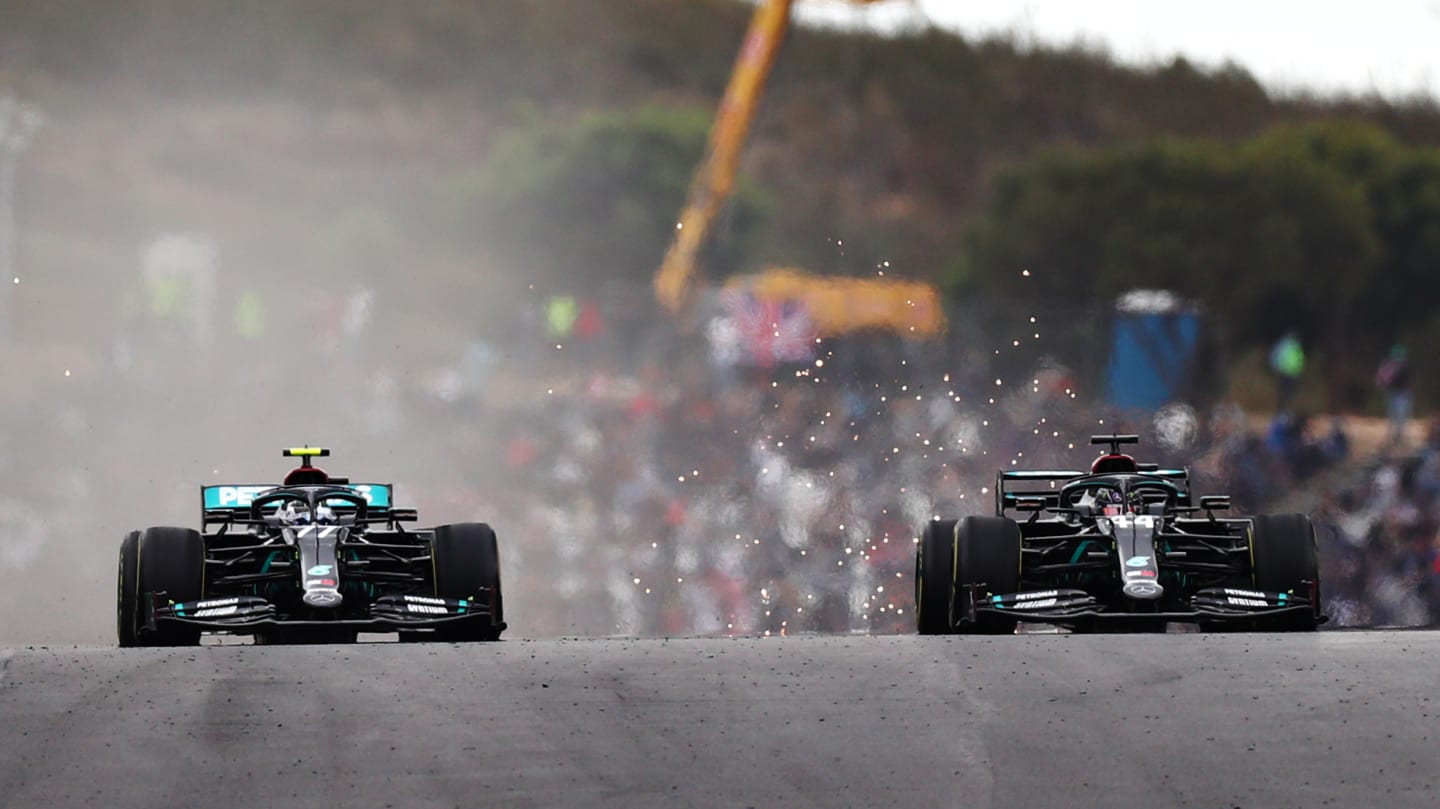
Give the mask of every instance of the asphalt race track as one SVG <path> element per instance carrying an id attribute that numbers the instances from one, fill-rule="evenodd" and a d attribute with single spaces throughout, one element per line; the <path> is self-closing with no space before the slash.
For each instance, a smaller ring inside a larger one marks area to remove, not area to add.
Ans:
<path id="1" fill-rule="evenodd" d="M 1431 807 L 1440 803 L 1440 634 L 1425 632 L 1325 632 L 1313 635 L 1027 635 L 998 638 L 843 637 L 689 640 L 510 640 L 492 645 L 216 646 L 177 650 L 17 647 L 0 648 L 0 805 L 7 807 L 386 807 L 577 806 L 1174 807 Z"/>

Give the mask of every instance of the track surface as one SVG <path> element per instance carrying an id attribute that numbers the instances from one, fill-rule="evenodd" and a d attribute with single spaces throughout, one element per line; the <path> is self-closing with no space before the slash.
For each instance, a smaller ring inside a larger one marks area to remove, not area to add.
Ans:
<path id="1" fill-rule="evenodd" d="M 1440 634 L 1331 632 L 1312 635 L 1019 636 L 999 638 L 837 637 L 713 640 L 508 641 L 493 645 L 222 646 L 183 650 L 0 648 L 0 805 L 11 807 L 204 805 L 208 807 L 748 806 L 1185 807 L 1431 807 L 1440 797 Z"/>

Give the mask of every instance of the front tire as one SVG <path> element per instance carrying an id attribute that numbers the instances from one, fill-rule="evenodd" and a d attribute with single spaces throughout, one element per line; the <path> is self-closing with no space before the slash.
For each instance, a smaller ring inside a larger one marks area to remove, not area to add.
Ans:
<path id="1" fill-rule="evenodd" d="M 138 539 L 138 577 L 137 591 L 140 599 L 146 598 L 149 593 L 164 593 L 168 600 L 175 603 L 200 600 L 203 589 L 204 545 L 199 533 L 191 529 L 168 527 L 153 527 L 145 530 Z M 153 646 L 191 646 L 199 644 L 200 628 L 180 626 L 159 628 L 143 634 L 137 631 L 138 645 Z"/>
<path id="2" fill-rule="evenodd" d="M 119 552 L 117 596 L 117 629 L 118 643 L 121 648 L 138 646 L 137 625 L 139 602 L 138 575 L 138 545 L 140 537 L 140 531 L 131 531 L 123 538 Z"/>
<path id="3" fill-rule="evenodd" d="M 1315 631 L 1322 612 L 1317 544 L 1313 524 L 1304 514 L 1259 515 L 1253 519 L 1251 536 L 1252 572 L 1255 589 L 1269 592 L 1290 593 L 1311 597 L 1310 583 L 1314 583 L 1314 605 L 1309 613 L 1285 619 L 1284 623 L 1270 627 L 1285 631 Z"/>
<path id="4" fill-rule="evenodd" d="M 1013 634 L 1018 623 L 1015 619 L 991 615 L 969 616 L 968 601 L 972 589 L 989 594 L 1005 594 L 1018 592 L 1021 552 L 1021 537 L 1018 525 L 1012 520 L 1000 517 L 971 516 L 961 521 L 956 528 L 954 559 L 955 567 L 950 602 L 950 622 L 962 634 Z"/>
<path id="5" fill-rule="evenodd" d="M 953 553 L 957 520 L 932 520 L 923 528 L 916 552 L 915 593 L 915 613 L 918 633 L 922 635 L 949 634 L 952 630 L 949 620 L 949 604 L 953 572 Z"/>
<path id="6" fill-rule="evenodd" d="M 486 523 L 462 523 L 436 527 L 432 544 L 432 554 L 435 594 L 439 598 L 472 600 L 489 596 L 492 620 L 489 625 L 473 623 L 440 630 L 437 634 L 442 640 L 497 640 L 504 629 L 503 608 L 498 541 L 494 530 Z"/>

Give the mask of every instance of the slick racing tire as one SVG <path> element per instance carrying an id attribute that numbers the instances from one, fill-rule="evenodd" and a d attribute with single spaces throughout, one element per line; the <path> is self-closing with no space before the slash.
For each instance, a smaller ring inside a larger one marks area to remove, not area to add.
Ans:
<path id="1" fill-rule="evenodd" d="M 117 594 L 117 633 L 119 646 L 124 648 L 137 646 L 137 626 L 139 602 L 137 557 L 140 531 L 132 531 L 124 537 L 120 546 Z"/>
<path id="2" fill-rule="evenodd" d="M 1260 515 L 1253 519 L 1251 538 L 1252 570 L 1255 588 L 1264 591 L 1310 595 L 1310 582 L 1314 583 L 1314 609 L 1308 613 L 1286 618 L 1282 624 L 1267 627 L 1284 631 L 1312 631 L 1316 629 L 1321 612 L 1318 553 L 1314 529 L 1308 517 L 1302 514 Z"/>
<path id="3" fill-rule="evenodd" d="M 475 599 L 487 592 L 492 594 L 491 604 L 493 619 L 490 624 L 472 623 L 445 629 L 437 633 L 437 640 L 496 640 L 503 629 L 503 602 L 497 537 L 493 529 L 486 523 L 462 523 L 436 527 L 432 547 L 432 557 L 435 592 L 436 597 L 451 599 Z"/>
<path id="4" fill-rule="evenodd" d="M 999 517 L 970 516 L 959 522 L 955 532 L 953 586 L 951 590 L 949 616 L 951 624 L 962 634 L 1013 634 L 1016 628 L 1017 620 L 990 615 L 970 616 L 967 601 L 973 588 L 981 594 L 1002 594 L 1018 592 L 1021 552 L 1021 537 L 1018 525 L 1013 520 Z"/>
<path id="5" fill-rule="evenodd" d="M 170 602 L 196 601 L 202 598 L 204 557 L 204 545 L 199 533 L 191 529 L 168 527 L 151 527 L 140 534 L 138 541 L 137 607 L 147 593 L 164 593 Z M 199 644 L 200 628 L 184 627 L 163 627 L 151 632 L 137 632 L 137 644 L 147 646 L 187 646 Z"/>
<path id="6" fill-rule="evenodd" d="M 948 634 L 953 630 L 949 622 L 949 603 L 954 568 L 953 557 L 955 528 L 958 522 L 954 520 L 933 520 L 925 525 L 916 549 L 915 592 L 915 611 L 917 630 L 920 635 Z"/>

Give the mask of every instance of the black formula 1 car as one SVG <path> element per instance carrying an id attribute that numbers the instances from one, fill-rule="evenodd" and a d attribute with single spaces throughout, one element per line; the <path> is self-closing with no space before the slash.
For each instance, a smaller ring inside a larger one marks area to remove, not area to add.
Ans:
<path id="1" fill-rule="evenodd" d="M 1205 496 L 1192 503 L 1188 471 L 1139 464 L 1119 451 L 1121 445 L 1139 443 L 1135 435 L 1092 436 L 1091 444 L 1109 444 L 1109 452 L 1095 460 L 1090 474 L 1070 471 L 1007 471 L 996 477 L 996 516 L 972 516 L 957 520 L 934 520 L 923 528 L 917 546 L 915 585 L 917 629 L 922 634 L 1009 634 L 1022 622 L 1049 623 L 1080 631 L 1108 628 L 1131 631 L 1164 631 L 1168 622 L 1195 622 L 1203 630 L 1311 631 L 1323 622 L 1316 542 L 1310 519 L 1301 514 L 1218 519 L 1214 512 L 1230 508 L 1228 496 Z M 1011 511 L 1029 514 L 1022 519 L 1009 516 Z"/>
<path id="2" fill-rule="evenodd" d="M 202 487 L 202 531 L 175 527 L 154 527 L 126 534 L 120 546 L 117 618 L 120 647 L 197 645 L 203 632 L 255 635 L 256 643 L 353 642 L 359 632 L 398 632 L 401 640 L 496 641 L 505 628 L 497 540 L 491 527 L 481 522 L 441 525 L 429 530 L 407 530 L 402 524 L 418 519 L 415 510 L 392 507 L 393 487 L 387 484 L 353 484 L 346 478 L 331 477 L 311 463 L 311 458 L 330 455 L 327 449 L 286 449 L 283 455 L 302 459 L 280 485 L 223 485 Z"/>

